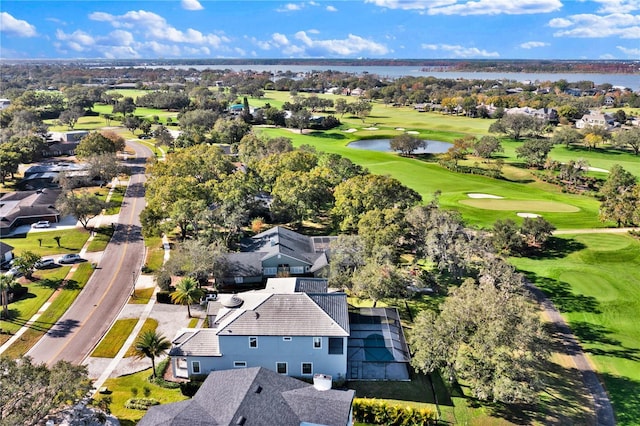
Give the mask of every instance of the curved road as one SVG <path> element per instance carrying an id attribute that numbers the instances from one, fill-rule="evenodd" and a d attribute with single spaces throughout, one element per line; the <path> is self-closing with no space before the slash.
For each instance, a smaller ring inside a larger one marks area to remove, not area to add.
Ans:
<path id="1" fill-rule="evenodd" d="M 102 259 L 85 287 L 68 310 L 28 353 L 36 363 L 46 363 L 50 365 L 60 360 L 66 360 L 79 365 L 91 351 L 110 327 L 132 292 L 135 281 L 141 269 L 144 253 L 144 245 L 141 233 L 140 213 L 145 206 L 144 194 L 145 168 L 146 159 L 152 155 L 151 150 L 144 146 L 128 141 L 128 145 L 135 150 L 136 157 L 127 161 L 131 167 L 131 175 L 129 185 L 126 191 L 115 232 L 103 254 Z"/>

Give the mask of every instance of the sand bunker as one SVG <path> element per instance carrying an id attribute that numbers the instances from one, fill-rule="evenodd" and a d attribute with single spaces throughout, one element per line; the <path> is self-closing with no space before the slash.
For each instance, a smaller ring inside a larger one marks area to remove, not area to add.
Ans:
<path id="1" fill-rule="evenodd" d="M 395 129 L 395 130 L 399 131 L 403 131 L 406 129 L 402 127 L 398 127 L 396 128 Z"/>
<path id="2" fill-rule="evenodd" d="M 366 127 L 368 128 L 363 128 L 363 130 L 379 130 L 379 128 L 375 127 Z"/>
<path id="3" fill-rule="evenodd" d="M 517 216 L 525 218 L 536 218 L 541 216 L 539 214 L 523 212 L 519 212 L 518 211 Z"/>
<path id="4" fill-rule="evenodd" d="M 598 172 L 609 173 L 609 171 L 605 169 L 594 167 L 587 167 L 588 172 L 589 171 Z"/>
<path id="5" fill-rule="evenodd" d="M 481 199 L 502 199 L 503 197 L 495 195 L 490 194 L 478 193 L 469 193 L 466 195 L 470 198 Z"/>
<path id="6" fill-rule="evenodd" d="M 358 130 L 354 128 L 350 128 L 346 130 L 343 130 L 343 132 L 348 133 L 352 133 L 357 131 Z"/>
<path id="7" fill-rule="evenodd" d="M 414 135 L 416 134 L 420 134 L 419 133 L 418 131 L 408 131 L 405 133 Z"/>

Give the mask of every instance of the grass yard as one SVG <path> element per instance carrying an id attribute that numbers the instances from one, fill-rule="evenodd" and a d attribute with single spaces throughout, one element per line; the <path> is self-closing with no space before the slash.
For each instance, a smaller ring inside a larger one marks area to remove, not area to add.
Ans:
<path id="1" fill-rule="evenodd" d="M 637 425 L 640 418 L 640 328 L 637 323 L 640 310 L 640 241 L 626 235 L 602 234 L 582 234 L 572 236 L 563 236 L 557 239 L 565 248 L 556 254 L 536 259 L 513 258 L 513 263 L 528 275 L 530 279 L 550 297 L 568 322 L 597 369 L 610 395 L 619 425 Z"/>
<path id="2" fill-rule="evenodd" d="M 147 318 L 140 331 L 136 337 L 136 340 L 147 331 L 155 331 L 158 326 L 158 321 L 152 318 Z M 135 345 L 135 339 L 134 341 L 134 345 L 131 346 L 125 354 L 125 357 L 131 357 L 136 356 Z"/>
<path id="3" fill-rule="evenodd" d="M 118 418 L 122 426 L 133 426 L 143 417 L 146 412 L 139 410 L 128 409 L 124 407 L 125 402 L 133 396 L 131 389 L 136 387 L 139 397 L 143 395 L 143 391 L 145 387 L 150 388 L 150 397 L 156 399 L 162 404 L 181 401 L 188 398 L 183 396 L 179 389 L 167 389 L 151 383 L 147 379 L 151 374 L 151 368 L 141 372 L 121 377 L 108 379 L 104 384 L 109 390 L 112 403 L 110 407 L 112 414 Z"/>
<path id="4" fill-rule="evenodd" d="M 125 341 L 130 335 L 138 321 L 138 318 L 130 318 L 126 319 L 121 319 L 116 321 L 109 330 L 108 332 L 100 342 L 91 355 L 93 357 L 114 358 L 122 347 Z"/>
<path id="5" fill-rule="evenodd" d="M 153 294 L 155 289 L 154 287 L 149 287 L 151 288 L 136 289 L 134 293 L 134 297 L 130 297 L 127 303 L 132 304 L 147 304 L 151 298 Z"/>
<path id="6" fill-rule="evenodd" d="M 23 355 L 36 344 L 39 339 L 55 324 L 66 311 L 75 299 L 87 282 L 93 271 L 91 265 L 87 263 L 79 264 L 78 268 L 70 280 L 68 280 L 55 299 L 47 309 L 31 327 L 3 354 L 7 356 L 16 358 Z M 55 290 L 54 285 L 60 285 L 59 281 L 50 281 L 51 291 L 49 296 L 44 296 L 38 308 L 42 305 Z M 27 319 L 20 324 L 20 327 L 31 317 L 24 317 Z"/>
<path id="7" fill-rule="evenodd" d="M 144 264 L 146 273 L 151 273 L 160 270 L 163 264 L 164 260 L 164 250 L 162 241 L 162 237 L 145 237 L 145 246 L 147 249 L 146 259 Z"/>
<path id="8" fill-rule="evenodd" d="M 3 242 L 12 246 L 15 248 L 14 255 L 19 256 L 21 252 L 28 250 L 32 251 L 42 256 L 46 256 L 69 253 L 76 253 L 80 251 L 90 235 L 88 231 L 80 228 L 56 230 L 50 230 L 42 232 L 29 232 L 25 235 L 15 237 L 3 238 Z M 55 240 L 54 237 L 60 237 L 60 247 Z M 42 242 L 38 241 L 42 238 Z"/>
<path id="9" fill-rule="evenodd" d="M 115 230 L 110 226 L 104 226 L 99 228 L 95 229 L 94 239 L 90 242 L 88 246 L 87 251 L 92 252 L 96 252 L 105 250 L 107 245 L 111 238 Z"/>

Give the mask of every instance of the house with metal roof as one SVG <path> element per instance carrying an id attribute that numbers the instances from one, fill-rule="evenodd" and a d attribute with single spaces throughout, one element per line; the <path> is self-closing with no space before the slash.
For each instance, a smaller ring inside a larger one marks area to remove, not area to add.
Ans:
<path id="1" fill-rule="evenodd" d="M 240 252 L 227 254 L 227 258 L 229 267 L 226 276 L 222 280 L 224 285 L 261 283 L 266 279 L 272 277 L 299 276 L 317 276 L 328 266 L 329 260 L 327 254 L 330 241 L 336 238 L 331 236 L 310 237 L 280 226 L 276 226 L 241 242 Z"/>
<path id="2" fill-rule="evenodd" d="M 311 378 L 316 373 L 328 374 L 336 378 L 345 378 L 347 371 L 347 347 L 350 327 L 346 294 L 337 292 L 331 293 L 327 291 L 326 279 L 307 283 L 302 278 L 298 285 L 289 281 L 271 286 L 264 290 L 246 292 L 241 294 L 221 294 L 216 301 L 209 302 L 207 310 L 209 329 L 183 329 L 174 340 L 170 353 L 174 377 L 190 377 L 208 373 L 216 370 L 262 366 L 286 375 Z"/>
<path id="3" fill-rule="evenodd" d="M 331 379 L 320 375 L 314 378 L 314 385 L 293 378 L 278 374 L 271 370 L 259 367 L 242 369 L 215 371 L 209 375 L 193 398 L 184 401 L 150 407 L 144 417 L 138 422 L 139 426 L 187 425 L 191 426 L 240 425 L 273 426 L 299 426 L 303 425 L 348 426 L 352 425 L 352 402 L 355 394 L 354 390 L 341 390 L 331 389 Z"/>

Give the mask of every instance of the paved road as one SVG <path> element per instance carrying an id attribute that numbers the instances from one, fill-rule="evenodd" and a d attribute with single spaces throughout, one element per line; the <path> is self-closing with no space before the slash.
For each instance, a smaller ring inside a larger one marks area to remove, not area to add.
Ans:
<path id="1" fill-rule="evenodd" d="M 66 360 L 79 365 L 107 331 L 126 302 L 132 291 L 135 279 L 140 272 L 143 260 L 144 248 L 139 217 L 145 205 L 144 197 L 145 165 L 146 158 L 152 156 L 152 152 L 144 146 L 129 142 L 129 146 L 135 150 L 137 158 L 128 160 L 131 170 L 130 182 L 125 195 L 115 232 L 90 280 L 67 312 L 63 315 L 28 353 L 37 364 L 43 362 L 50 365 L 59 360 Z"/>
<path id="2" fill-rule="evenodd" d="M 543 308 L 547 317 L 555 326 L 562 339 L 566 354 L 571 357 L 575 366 L 581 373 L 583 383 L 592 395 L 596 416 L 596 424 L 599 426 L 615 426 L 616 422 L 613 409 L 607 393 L 600 381 L 592 365 L 587 358 L 577 339 L 568 325 L 559 312 L 542 291 L 530 283 L 527 283 L 528 287 Z"/>

